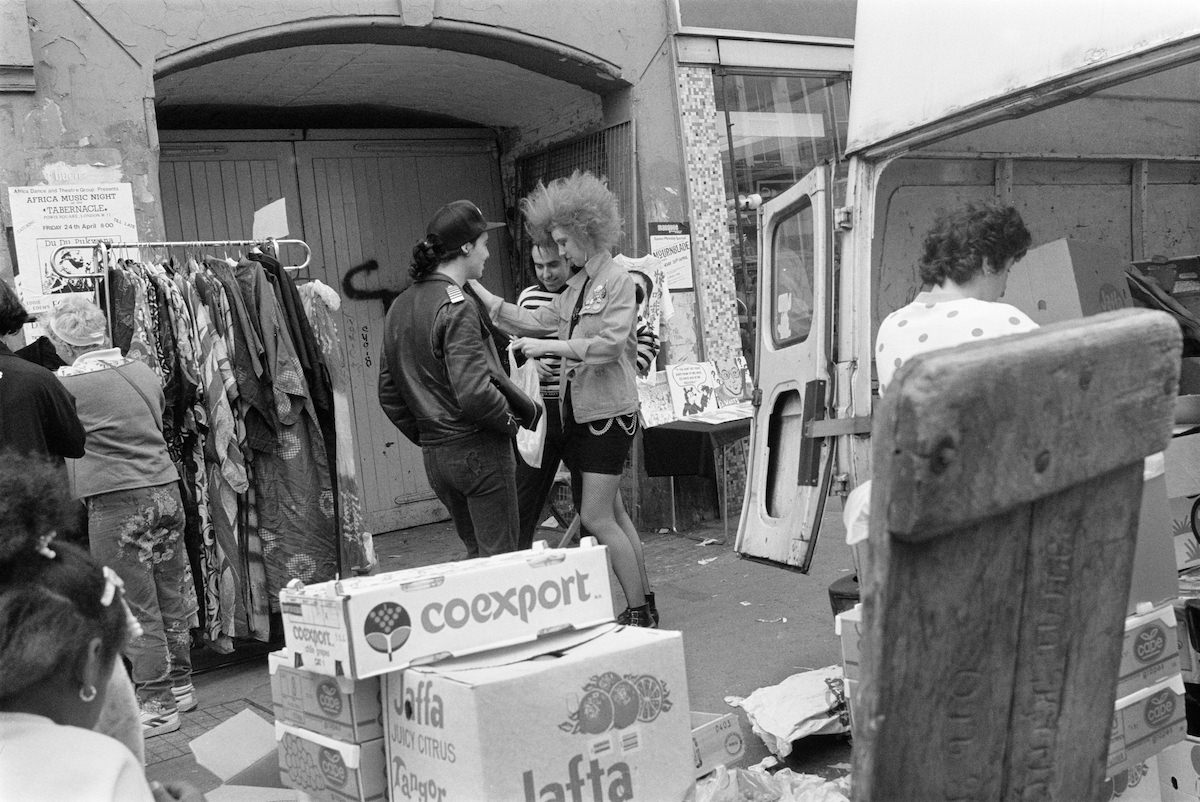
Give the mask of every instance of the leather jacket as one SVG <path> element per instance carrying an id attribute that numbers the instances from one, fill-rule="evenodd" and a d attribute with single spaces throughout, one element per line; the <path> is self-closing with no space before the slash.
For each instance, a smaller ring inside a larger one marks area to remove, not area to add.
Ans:
<path id="1" fill-rule="evenodd" d="M 408 439 L 420 446 L 437 445 L 487 430 L 513 437 L 519 427 L 503 394 L 492 381 L 500 362 L 475 302 L 451 278 L 435 272 L 414 282 L 393 301 L 386 318 L 378 388 L 379 402 L 386 415 Z"/>

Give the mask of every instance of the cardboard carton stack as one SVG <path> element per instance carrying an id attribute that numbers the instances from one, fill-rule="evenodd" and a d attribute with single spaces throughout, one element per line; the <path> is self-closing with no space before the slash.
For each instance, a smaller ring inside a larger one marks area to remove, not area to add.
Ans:
<path id="1" fill-rule="evenodd" d="M 539 543 L 530 551 L 288 589 L 280 593 L 287 650 L 271 657 L 272 688 L 276 706 L 280 767 L 284 783 L 321 799 L 460 800 L 577 798 L 649 800 L 684 799 L 694 780 L 694 757 L 681 635 L 614 625 L 606 550 L 587 537 L 578 549 L 550 549 Z"/>

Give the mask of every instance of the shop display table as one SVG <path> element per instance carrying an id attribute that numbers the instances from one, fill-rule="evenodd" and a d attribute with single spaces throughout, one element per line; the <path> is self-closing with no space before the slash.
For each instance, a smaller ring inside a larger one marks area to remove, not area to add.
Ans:
<path id="1" fill-rule="evenodd" d="M 727 447 L 747 437 L 750 433 L 752 410 L 748 401 L 734 406 L 722 408 L 711 413 L 682 418 L 644 429 L 643 434 L 643 463 L 648 476 L 668 476 L 672 478 L 671 497 L 672 529 L 675 523 L 674 493 L 673 478 L 682 475 L 716 477 L 718 468 L 715 464 L 714 451 L 720 451 L 721 504 L 725 538 L 728 539 L 728 480 Z"/>

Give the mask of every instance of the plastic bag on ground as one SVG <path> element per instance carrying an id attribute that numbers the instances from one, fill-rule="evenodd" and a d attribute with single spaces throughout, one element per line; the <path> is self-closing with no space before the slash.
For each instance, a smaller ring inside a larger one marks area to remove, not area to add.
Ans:
<path id="1" fill-rule="evenodd" d="M 849 711 L 844 690 L 843 669 L 836 665 L 792 675 L 777 685 L 758 689 L 745 698 L 726 697 L 726 703 L 745 709 L 753 730 L 773 753 L 781 757 L 789 756 L 794 741 L 807 736 L 845 733 L 850 731 Z"/>
<path id="2" fill-rule="evenodd" d="M 846 776 L 835 780 L 827 780 L 817 775 L 800 774 L 786 768 L 781 769 L 772 774 L 757 766 L 748 769 L 738 768 L 730 770 L 720 765 L 713 773 L 697 781 L 694 794 L 687 802 L 849 802 L 850 778 Z"/>

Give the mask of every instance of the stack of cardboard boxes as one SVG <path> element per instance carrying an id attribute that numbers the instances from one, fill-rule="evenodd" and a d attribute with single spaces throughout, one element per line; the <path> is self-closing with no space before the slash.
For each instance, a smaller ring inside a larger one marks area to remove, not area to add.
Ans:
<path id="1" fill-rule="evenodd" d="M 540 544 L 532 551 L 287 589 L 280 593 L 287 649 L 272 656 L 271 670 L 280 766 L 283 782 L 318 799 L 451 801 L 456 800 L 682 800 L 692 787 L 696 765 L 681 635 L 677 633 L 615 625 L 605 549 L 588 537 L 580 548 L 551 550 Z"/>

